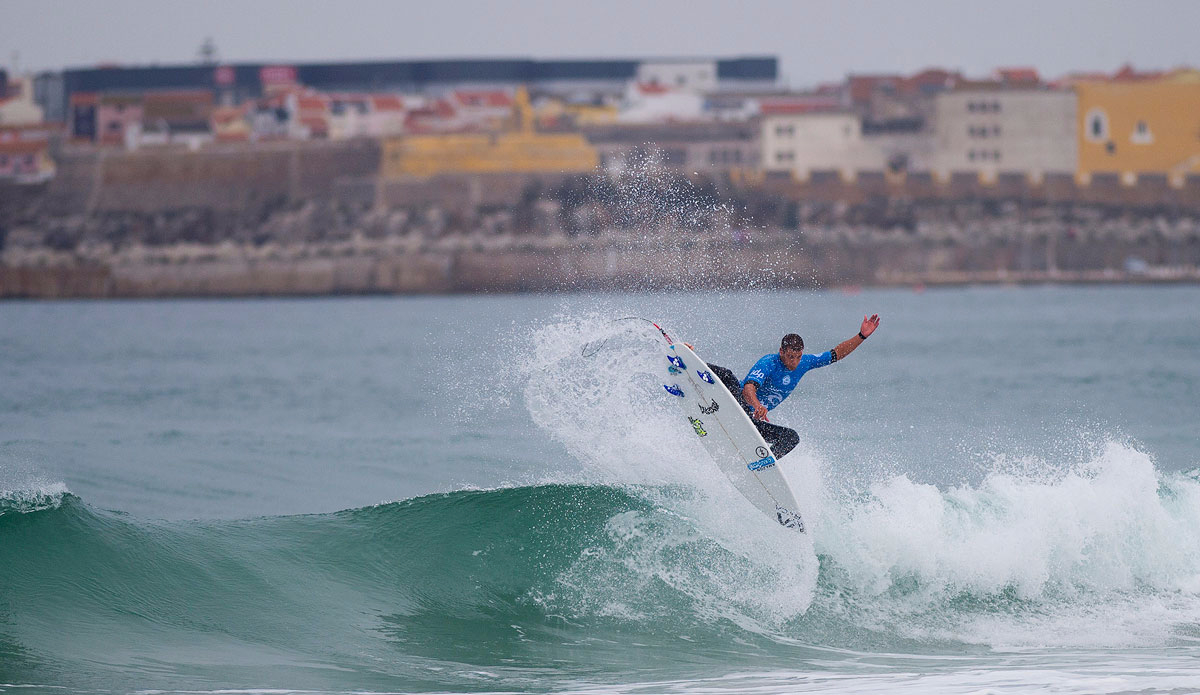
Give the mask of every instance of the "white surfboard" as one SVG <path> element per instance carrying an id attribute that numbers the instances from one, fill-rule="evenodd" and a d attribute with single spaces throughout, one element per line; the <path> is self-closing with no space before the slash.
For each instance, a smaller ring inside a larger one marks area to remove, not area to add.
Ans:
<path id="1" fill-rule="evenodd" d="M 662 368 L 665 376 L 663 387 L 682 412 L 690 429 L 699 437 L 706 450 L 739 491 L 756 507 L 786 527 L 804 532 L 805 528 L 795 496 L 779 469 L 777 461 L 766 442 L 736 399 L 694 351 L 681 342 L 675 342 L 655 323 L 662 336 L 665 358 Z"/>

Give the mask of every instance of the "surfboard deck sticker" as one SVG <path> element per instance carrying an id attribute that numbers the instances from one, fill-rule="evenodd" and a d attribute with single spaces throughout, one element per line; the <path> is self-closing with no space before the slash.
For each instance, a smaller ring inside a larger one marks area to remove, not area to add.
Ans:
<path id="1" fill-rule="evenodd" d="M 743 495 L 757 508 L 786 527 L 804 532 L 805 528 L 795 496 L 779 469 L 777 461 L 766 442 L 736 399 L 696 353 L 681 342 L 674 341 L 655 323 L 662 336 L 664 352 L 662 366 L 663 386 L 684 414 L 685 421 L 720 468 Z"/>

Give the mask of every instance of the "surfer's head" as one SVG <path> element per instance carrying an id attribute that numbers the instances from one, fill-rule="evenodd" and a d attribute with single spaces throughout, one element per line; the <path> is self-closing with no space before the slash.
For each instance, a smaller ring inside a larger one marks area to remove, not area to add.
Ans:
<path id="1" fill-rule="evenodd" d="M 779 352 L 780 358 L 786 368 L 790 371 L 796 369 L 803 354 L 803 349 L 804 345 L 803 340 L 798 334 L 791 333 L 784 336 L 782 340 Z"/>

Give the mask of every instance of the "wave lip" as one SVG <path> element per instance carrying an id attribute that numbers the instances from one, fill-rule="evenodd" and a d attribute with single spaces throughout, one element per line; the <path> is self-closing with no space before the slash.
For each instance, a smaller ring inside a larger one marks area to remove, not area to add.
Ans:
<path id="1" fill-rule="evenodd" d="M 61 482 L 52 482 L 14 489 L 0 488 L 0 516 L 15 513 L 30 513 L 59 508 L 71 494 L 66 485 Z"/>

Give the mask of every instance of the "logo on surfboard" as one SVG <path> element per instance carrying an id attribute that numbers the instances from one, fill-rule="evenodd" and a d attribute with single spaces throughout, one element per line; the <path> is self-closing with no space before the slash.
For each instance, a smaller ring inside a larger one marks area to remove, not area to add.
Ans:
<path id="1" fill-rule="evenodd" d="M 756 453 L 760 458 L 764 458 L 770 455 L 770 451 L 766 447 L 762 446 L 758 446 L 756 449 Z"/>
<path id="2" fill-rule="evenodd" d="M 719 404 L 713 399 L 710 406 L 699 406 L 700 411 L 704 414 L 713 414 L 719 410 Z"/>
<path id="3" fill-rule="evenodd" d="M 666 391 L 670 394 L 679 397 L 684 397 L 684 393 L 681 388 L 677 384 L 669 385 L 664 384 L 663 386 Z"/>
<path id="4" fill-rule="evenodd" d="M 714 384 L 714 380 L 712 374 L 705 370 L 697 370 L 697 374 L 701 379 L 709 384 Z"/>
<path id="5" fill-rule="evenodd" d="M 704 428 L 703 422 L 700 420 L 689 416 L 688 419 L 697 435 L 702 437 L 707 436 L 707 432 Z"/>
<path id="6" fill-rule="evenodd" d="M 775 465 L 777 460 L 772 456 L 768 455 L 756 461 L 747 464 L 748 469 L 752 471 L 757 471 L 765 469 Z"/>
<path id="7" fill-rule="evenodd" d="M 795 529 L 802 533 L 805 533 L 805 526 L 802 518 L 798 513 L 792 512 L 780 506 L 776 505 L 776 517 L 779 523 L 785 527 Z"/>
<path id="8" fill-rule="evenodd" d="M 667 358 L 673 367 L 680 370 L 686 370 L 686 366 L 682 360 L 678 356 L 672 355 L 668 355 Z"/>

